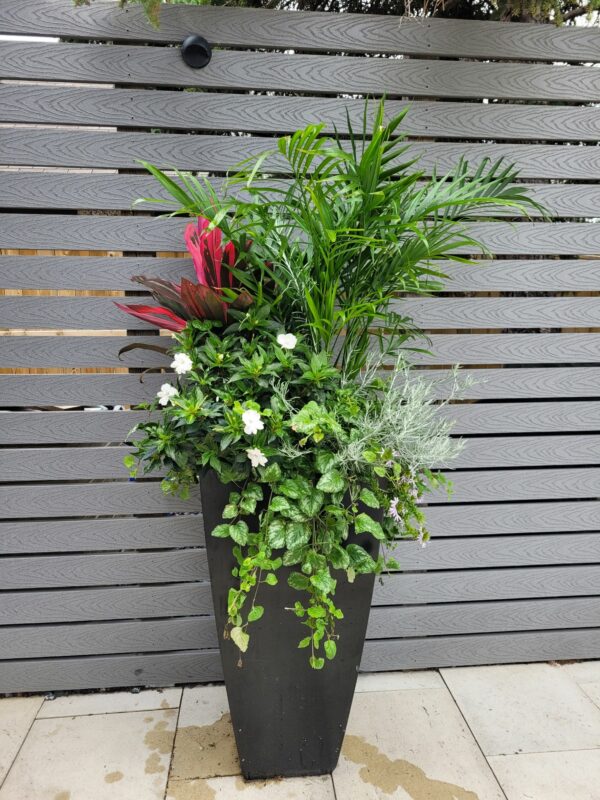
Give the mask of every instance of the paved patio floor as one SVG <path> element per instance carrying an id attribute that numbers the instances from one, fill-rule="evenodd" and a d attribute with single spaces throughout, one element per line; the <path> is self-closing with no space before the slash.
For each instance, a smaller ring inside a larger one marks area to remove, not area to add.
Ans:
<path id="1" fill-rule="evenodd" d="M 600 661 L 565 665 L 543 664 L 465 668 L 371 675 L 359 678 L 340 764 L 331 777 L 245 783 L 240 776 L 224 688 L 220 686 L 63 696 L 49 701 L 42 696 L 0 699 L 0 800 L 231 800 L 479 800 L 600 800 Z"/>

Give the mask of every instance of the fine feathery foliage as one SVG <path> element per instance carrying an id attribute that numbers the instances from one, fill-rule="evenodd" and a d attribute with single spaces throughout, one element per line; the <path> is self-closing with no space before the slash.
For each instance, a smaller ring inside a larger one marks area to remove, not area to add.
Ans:
<path id="1" fill-rule="evenodd" d="M 228 599 L 228 621 L 225 633 L 243 653 L 251 644 L 251 625 L 267 614 L 261 595 L 284 574 L 299 598 L 289 610 L 306 629 L 298 647 L 307 648 L 309 665 L 318 670 L 336 654 L 339 637 L 335 626 L 345 613 L 335 602 L 337 582 L 397 568 L 395 539 L 408 536 L 424 545 L 430 539 L 421 502 L 426 493 L 447 485 L 446 476 L 436 470 L 450 463 L 463 444 L 450 436 L 452 425 L 440 411 L 439 397 L 454 397 L 458 378 L 452 373 L 442 389 L 405 364 L 418 332 L 403 313 L 400 293 L 425 294 L 443 286 L 438 259 L 457 259 L 456 248 L 472 251 L 479 246 L 469 235 L 468 224 L 484 207 L 505 207 L 521 215 L 534 204 L 514 182 L 518 175 L 511 166 L 483 164 L 473 171 L 463 160 L 447 176 L 427 178 L 416 166 L 398 129 L 403 113 L 386 122 L 383 104 L 378 105 L 371 128 L 350 134 L 348 139 L 322 136 L 322 126 L 310 126 L 278 141 L 278 148 L 246 163 L 230 176 L 221 195 L 207 181 L 181 172 L 173 178 L 148 163 L 148 169 L 177 202 L 173 212 L 198 218 L 185 232 L 199 283 L 174 284 L 146 277 L 136 279 L 151 290 L 159 306 L 122 306 L 124 310 L 174 332 L 173 381 L 165 382 L 151 407 L 156 418 L 138 426 L 140 436 L 125 463 L 135 474 L 163 470 L 165 491 L 186 494 L 204 470 L 212 470 L 230 490 L 228 503 L 212 536 L 230 539 L 235 563 Z"/>

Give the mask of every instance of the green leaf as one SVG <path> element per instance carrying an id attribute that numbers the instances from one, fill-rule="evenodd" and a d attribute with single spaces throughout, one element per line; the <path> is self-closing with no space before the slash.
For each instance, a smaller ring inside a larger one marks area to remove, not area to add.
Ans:
<path id="1" fill-rule="evenodd" d="M 266 467 L 260 470 L 260 474 L 263 481 L 267 483 L 272 483 L 276 482 L 280 480 L 282 475 L 280 466 L 277 462 L 273 462 Z"/>
<path id="2" fill-rule="evenodd" d="M 323 492 L 317 489 L 312 489 L 312 486 L 308 493 L 301 496 L 298 503 L 300 510 L 308 517 L 312 518 L 316 516 L 321 508 L 325 498 L 325 496 Z"/>
<path id="3" fill-rule="evenodd" d="M 240 626 L 234 626 L 230 632 L 230 636 L 233 641 L 237 646 L 241 652 L 246 652 L 248 648 L 249 640 L 249 636 Z"/>
<path id="4" fill-rule="evenodd" d="M 248 614 L 248 621 L 251 622 L 259 620 L 263 616 L 264 612 L 264 607 L 259 605 L 254 605 Z"/>
<path id="5" fill-rule="evenodd" d="M 336 587 L 336 580 L 332 578 L 327 569 L 324 569 L 310 576 L 310 583 L 320 592 L 325 595 L 334 592 Z"/>
<path id="6" fill-rule="evenodd" d="M 324 473 L 328 472 L 332 469 L 337 457 L 334 453 L 325 450 L 321 450 L 316 453 L 315 460 L 315 464 L 317 469 L 320 473 Z"/>
<path id="7" fill-rule="evenodd" d="M 314 606 L 307 609 L 308 616 L 315 618 L 320 618 L 325 617 L 326 613 L 325 609 L 320 606 Z"/>
<path id="8" fill-rule="evenodd" d="M 245 488 L 243 493 L 244 497 L 248 497 L 258 501 L 263 499 L 263 490 L 261 486 L 256 483 L 249 483 Z"/>
<path id="9" fill-rule="evenodd" d="M 243 545 L 247 544 L 248 538 L 248 526 L 245 522 L 241 520 L 235 524 L 229 526 L 229 534 L 232 539 L 239 545 Z"/>
<path id="10" fill-rule="evenodd" d="M 371 508 L 377 509 L 381 507 L 378 499 L 372 491 L 365 487 L 366 488 L 362 488 L 360 493 L 359 498 L 364 504 Z"/>
<path id="11" fill-rule="evenodd" d="M 324 667 L 325 661 L 323 658 L 319 658 L 314 656 L 310 656 L 309 663 L 312 668 L 318 670 L 322 669 Z"/>
<path id="12" fill-rule="evenodd" d="M 308 479 L 301 477 L 297 477 L 295 478 L 286 478 L 278 487 L 278 491 L 292 499 L 298 499 L 313 489 L 312 485 Z"/>
<path id="13" fill-rule="evenodd" d="M 303 558 L 304 554 L 304 547 L 300 547 L 292 550 L 288 549 L 283 555 L 282 561 L 284 566 L 292 566 L 301 562 Z"/>
<path id="14" fill-rule="evenodd" d="M 367 513 L 361 513 L 356 517 L 355 524 L 355 529 L 356 533 L 360 533 L 367 532 L 374 536 L 377 540 L 386 540 L 385 534 L 380 523 L 372 519 Z"/>
<path id="15" fill-rule="evenodd" d="M 317 489 L 329 493 L 342 492 L 346 487 L 346 482 L 342 474 L 338 470 L 334 469 L 323 474 L 317 484 Z"/>
<path id="16" fill-rule="evenodd" d="M 376 563 L 373 559 L 361 546 L 354 544 L 350 544 L 345 548 L 348 554 L 354 571 L 359 574 L 366 574 L 374 571 Z"/>
<path id="17" fill-rule="evenodd" d="M 243 496 L 240 502 L 240 510 L 245 514 L 253 514 L 256 509 L 257 501 L 254 497 L 249 497 Z"/>
<path id="18" fill-rule="evenodd" d="M 233 519 L 238 516 L 238 507 L 234 504 L 229 503 L 225 507 L 222 515 L 223 519 Z"/>
<path id="19" fill-rule="evenodd" d="M 346 550 L 337 544 L 334 544 L 329 555 L 329 559 L 333 567 L 337 569 L 343 569 L 347 568 L 350 562 L 350 559 Z"/>
<path id="20" fill-rule="evenodd" d="M 335 656 L 337 651 L 337 647 L 335 642 L 332 638 L 324 642 L 324 648 L 326 656 L 331 661 Z"/>
<path id="21" fill-rule="evenodd" d="M 123 463 L 126 468 L 131 469 L 135 466 L 136 461 L 134 456 L 130 454 L 127 454 L 123 459 Z"/>
<path id="22" fill-rule="evenodd" d="M 290 507 L 289 501 L 284 497 L 276 495 L 272 498 L 269 504 L 269 509 L 274 512 L 288 511 Z"/>
<path id="23" fill-rule="evenodd" d="M 276 575 L 272 572 L 267 574 L 265 577 L 264 582 L 272 586 L 276 585 L 278 583 L 278 579 Z"/>
<path id="24" fill-rule="evenodd" d="M 310 582 L 308 577 L 298 572 L 292 572 L 288 578 L 288 585 L 292 588 L 299 590 L 307 590 L 310 586 Z"/>
<path id="25" fill-rule="evenodd" d="M 219 524 L 212 530 L 211 535 L 217 538 L 228 538 L 230 535 L 230 530 L 232 526 L 229 524 Z"/>
<path id="26" fill-rule="evenodd" d="M 271 521 L 267 529 L 267 536 L 269 544 L 272 548 L 281 548 L 285 546 L 286 542 L 286 526 L 283 520 L 277 519 Z"/>
<path id="27" fill-rule="evenodd" d="M 310 526 L 303 522 L 289 522 L 286 527 L 286 547 L 291 551 L 308 543 L 311 537 L 312 532 Z"/>
<path id="28" fill-rule="evenodd" d="M 303 639 L 299 642 L 298 647 L 300 649 L 308 647 L 310 645 L 312 637 L 308 636 Z"/>

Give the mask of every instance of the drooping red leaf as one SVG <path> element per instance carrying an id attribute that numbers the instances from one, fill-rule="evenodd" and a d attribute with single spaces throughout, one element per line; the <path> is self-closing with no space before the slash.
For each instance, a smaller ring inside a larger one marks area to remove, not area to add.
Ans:
<path id="1" fill-rule="evenodd" d="M 200 284 L 194 284 L 183 278 L 181 286 L 181 294 L 185 309 L 190 316 L 202 319 L 209 319 L 225 321 L 227 310 L 227 304 L 223 302 L 222 297 L 210 288 Z"/>
<path id="2" fill-rule="evenodd" d="M 126 305 L 114 302 L 116 306 L 123 311 L 133 316 L 158 327 L 176 332 L 180 332 L 185 328 L 187 321 L 166 308 L 158 306 L 150 306 L 139 304 Z"/>

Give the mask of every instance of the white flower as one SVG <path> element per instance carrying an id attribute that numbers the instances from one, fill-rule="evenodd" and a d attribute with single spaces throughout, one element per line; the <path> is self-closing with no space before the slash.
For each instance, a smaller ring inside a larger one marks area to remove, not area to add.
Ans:
<path id="1" fill-rule="evenodd" d="M 249 458 L 253 467 L 264 466 L 267 464 L 268 460 L 267 458 L 259 448 L 250 448 L 246 450 L 248 458 Z"/>
<path id="2" fill-rule="evenodd" d="M 179 394 L 178 390 L 170 384 L 166 383 L 161 386 L 161 387 L 157 395 L 160 405 L 164 406 L 168 405 L 171 399 Z"/>
<path id="3" fill-rule="evenodd" d="M 280 333 L 277 337 L 277 342 L 283 349 L 292 350 L 294 349 L 297 343 L 297 337 L 293 334 Z"/>
<path id="4" fill-rule="evenodd" d="M 254 435 L 259 431 L 264 429 L 264 424 L 260 417 L 260 413 L 254 410 L 246 410 L 242 415 L 242 420 L 244 424 L 244 432 L 249 435 Z"/>
<path id="5" fill-rule="evenodd" d="M 170 366 L 173 368 L 178 375 L 182 375 L 187 373 L 193 368 L 193 363 L 190 357 L 185 353 L 176 353 L 172 362 Z"/>

